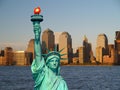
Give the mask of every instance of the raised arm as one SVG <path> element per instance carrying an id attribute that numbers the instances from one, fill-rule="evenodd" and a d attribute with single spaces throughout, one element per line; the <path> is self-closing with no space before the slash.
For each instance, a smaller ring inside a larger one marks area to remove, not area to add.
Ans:
<path id="1" fill-rule="evenodd" d="M 35 38 L 34 43 L 34 47 L 35 59 L 36 65 L 39 66 L 40 64 L 40 62 L 42 58 L 41 47 L 40 38 L 41 32 L 41 28 L 39 22 L 35 22 L 34 24 L 33 22 L 34 32 Z"/>

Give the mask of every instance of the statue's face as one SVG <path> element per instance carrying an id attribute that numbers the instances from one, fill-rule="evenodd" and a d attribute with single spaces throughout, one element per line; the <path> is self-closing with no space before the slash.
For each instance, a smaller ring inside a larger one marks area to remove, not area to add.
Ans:
<path id="1" fill-rule="evenodd" d="M 57 68 L 59 64 L 59 58 L 55 57 L 53 59 L 52 57 L 50 61 L 49 62 L 49 67 L 52 69 L 57 69 Z"/>

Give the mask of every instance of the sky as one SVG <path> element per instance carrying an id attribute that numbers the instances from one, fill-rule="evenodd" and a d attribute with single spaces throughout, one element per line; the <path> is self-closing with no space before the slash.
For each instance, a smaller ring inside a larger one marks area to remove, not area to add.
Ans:
<path id="1" fill-rule="evenodd" d="M 108 41 L 109 44 L 114 44 L 115 36 L 115 31 L 119 31 L 120 29 L 120 0 L 0 0 L 0 49 L 4 49 L 5 47 L 9 46 L 13 47 L 14 50 L 25 50 L 27 47 L 28 43 L 30 39 L 34 38 L 33 28 L 32 23 L 30 20 L 31 19 L 31 15 L 33 15 L 33 11 L 35 7 L 40 6 L 42 10 L 40 15 L 43 15 L 44 21 L 40 24 L 43 31 L 48 28 L 55 32 L 62 32 L 66 31 L 67 32 L 71 35 L 72 39 L 72 43 L 73 49 L 75 49 L 81 46 L 82 46 L 83 38 L 85 34 L 88 39 L 88 42 L 92 44 L 93 51 L 95 50 L 96 44 L 97 36 L 102 33 L 106 34 Z"/>

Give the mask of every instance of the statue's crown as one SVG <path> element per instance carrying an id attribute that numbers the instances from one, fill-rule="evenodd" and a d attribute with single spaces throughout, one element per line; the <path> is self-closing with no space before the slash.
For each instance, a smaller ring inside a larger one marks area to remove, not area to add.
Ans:
<path id="1" fill-rule="evenodd" d="M 55 51 L 51 51 L 46 55 L 46 59 L 50 56 L 54 55 L 59 57 L 60 59 L 61 57 L 61 56 L 59 52 Z"/>
<path id="2" fill-rule="evenodd" d="M 53 51 L 51 51 L 47 49 L 48 53 L 46 54 L 42 54 L 45 60 L 46 61 L 48 57 L 52 56 L 55 55 L 53 56 L 58 56 L 60 60 L 62 60 L 66 58 L 61 58 L 61 56 L 67 55 L 65 54 L 60 54 L 64 49 L 65 48 L 61 49 L 62 50 L 58 51 L 56 49 Z"/>

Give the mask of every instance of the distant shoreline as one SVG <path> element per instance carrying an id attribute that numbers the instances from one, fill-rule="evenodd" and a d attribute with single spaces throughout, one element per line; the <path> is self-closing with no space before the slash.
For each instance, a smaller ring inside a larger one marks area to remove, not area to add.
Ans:
<path id="1" fill-rule="evenodd" d="M 62 64 L 59 66 L 120 66 L 120 65 L 116 64 Z M 0 65 L 1 66 L 22 66 L 20 67 L 25 66 L 32 66 L 30 65 Z"/>
<path id="2" fill-rule="evenodd" d="M 120 65 L 114 64 L 67 64 L 63 65 L 60 66 L 120 66 Z"/>

